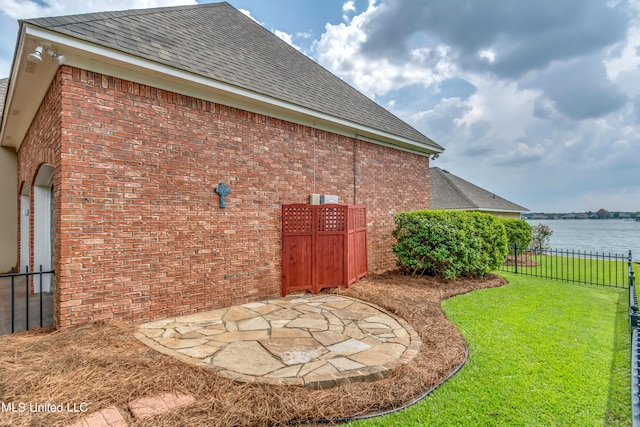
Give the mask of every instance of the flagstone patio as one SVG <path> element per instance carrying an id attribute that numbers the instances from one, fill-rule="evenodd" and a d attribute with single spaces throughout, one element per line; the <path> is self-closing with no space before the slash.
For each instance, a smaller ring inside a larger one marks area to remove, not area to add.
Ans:
<path id="1" fill-rule="evenodd" d="M 185 362 L 205 367 L 238 381 L 288 385 L 301 385 L 312 388 L 323 389 L 346 383 L 377 380 L 385 377 L 389 369 L 408 362 L 417 355 L 421 342 L 417 333 L 406 321 L 375 305 L 343 296 L 302 294 L 156 321 L 140 325 L 136 333 L 138 339 L 161 353 L 173 356 Z"/>

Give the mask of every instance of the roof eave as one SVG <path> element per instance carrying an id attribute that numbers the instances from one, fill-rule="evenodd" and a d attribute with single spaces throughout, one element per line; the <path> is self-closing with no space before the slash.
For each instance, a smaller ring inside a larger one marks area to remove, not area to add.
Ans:
<path id="1" fill-rule="evenodd" d="M 427 156 L 437 155 L 445 150 L 438 145 L 409 139 L 387 132 L 317 111 L 229 84 L 96 44 L 24 22 L 19 40 L 20 46 L 16 51 L 12 68 L 14 75 L 23 71 L 15 64 L 22 64 L 21 56 L 28 54 L 22 45 L 27 38 L 54 45 L 58 53 L 65 55 L 65 64 L 71 66 L 128 80 L 170 91 L 207 100 L 305 125 L 351 137 L 358 138 Z M 5 129 L 8 115 L 5 107 L 5 112 L 0 133 L 0 145 L 10 145 L 18 149 L 28 128 L 16 133 L 18 139 L 12 143 L 5 142 Z M 44 92 L 35 97 L 28 94 L 29 101 L 40 106 Z M 14 93 L 14 85 L 10 85 L 8 99 L 27 95 Z"/>
<path id="2" fill-rule="evenodd" d="M 432 207 L 432 209 L 458 210 L 468 211 L 491 212 L 515 213 L 529 212 L 529 209 L 524 208 L 520 209 L 508 209 L 492 208 L 488 207 L 484 208 L 480 207 L 458 207 L 454 208 L 438 207 Z"/>

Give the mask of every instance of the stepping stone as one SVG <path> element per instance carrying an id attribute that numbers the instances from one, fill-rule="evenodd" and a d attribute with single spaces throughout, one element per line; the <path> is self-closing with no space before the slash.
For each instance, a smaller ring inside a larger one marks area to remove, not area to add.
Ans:
<path id="1" fill-rule="evenodd" d="M 67 425 L 66 427 L 127 427 L 127 424 L 122 416 L 116 407 L 112 406 L 86 416 L 75 423 Z"/>
<path id="2" fill-rule="evenodd" d="M 262 376 L 286 366 L 280 362 L 257 342 L 253 341 L 246 341 L 244 342 L 233 342 L 228 345 L 217 353 L 211 362 L 212 364 L 237 373 L 256 376 Z"/>
<path id="3" fill-rule="evenodd" d="M 156 341 L 162 345 L 169 348 L 174 349 L 180 349 L 194 347 L 202 345 L 207 343 L 207 339 L 191 339 L 169 338 L 157 338 Z"/>
<path id="4" fill-rule="evenodd" d="M 367 304 L 360 302 L 354 302 L 349 308 L 349 310 L 356 311 L 360 312 L 364 314 L 371 313 L 368 315 L 376 315 L 381 313 L 380 310 L 373 307 Z"/>
<path id="5" fill-rule="evenodd" d="M 329 359 L 328 362 L 332 365 L 339 371 L 343 371 L 359 369 L 364 367 L 365 365 L 351 360 L 345 357 L 336 357 L 338 358 Z"/>
<path id="6" fill-rule="evenodd" d="M 335 301 L 333 302 L 327 302 L 323 304 L 322 308 L 335 310 L 336 309 L 343 309 L 347 307 L 352 304 L 353 304 L 353 301 Z"/>
<path id="7" fill-rule="evenodd" d="M 348 340 L 326 347 L 329 351 L 337 353 L 342 354 L 348 355 L 361 352 L 370 349 L 374 352 L 380 347 L 373 348 L 369 345 L 358 340 L 353 338 L 348 339 Z"/>
<path id="8" fill-rule="evenodd" d="M 220 347 L 207 344 L 195 347 L 177 350 L 181 353 L 194 358 L 202 359 L 212 355 L 218 351 Z"/>
<path id="9" fill-rule="evenodd" d="M 330 330 L 328 331 L 312 332 L 313 337 L 324 346 L 328 346 L 333 345 L 340 342 L 345 341 L 351 337 L 338 332 Z"/>
<path id="10" fill-rule="evenodd" d="M 135 418 L 145 418 L 168 412 L 177 408 L 191 404 L 196 400 L 194 396 L 186 394 L 164 393 L 157 396 L 141 398 L 129 403 L 128 407 L 130 411 Z"/>
<path id="11" fill-rule="evenodd" d="M 288 320 L 292 320 L 298 318 L 301 314 L 299 311 L 291 309 L 280 309 L 282 310 L 275 311 L 263 317 L 267 320 L 273 321 Z"/>
<path id="12" fill-rule="evenodd" d="M 370 314 L 365 312 L 357 311 L 352 310 L 350 306 L 348 309 L 342 309 L 334 310 L 333 313 L 335 315 L 339 318 L 343 320 L 360 320 L 367 317 L 370 317 Z"/>
<path id="13" fill-rule="evenodd" d="M 270 322 L 271 328 L 275 329 L 278 328 L 282 328 L 290 322 L 292 320 L 271 320 Z"/>
<path id="14" fill-rule="evenodd" d="M 265 305 L 262 307 L 254 308 L 251 310 L 262 315 L 264 315 L 268 314 L 277 310 L 281 310 L 281 307 L 276 306 L 272 305 Z"/>
<path id="15" fill-rule="evenodd" d="M 293 320 L 287 324 L 287 328 L 301 328 L 321 331 L 328 329 L 328 321 L 325 319 L 303 318 L 299 318 Z"/>
<path id="16" fill-rule="evenodd" d="M 261 341 L 260 342 L 264 347 L 274 355 L 278 357 L 287 365 L 303 364 L 318 358 L 328 351 L 319 342 L 312 338 L 278 338 Z"/>
<path id="17" fill-rule="evenodd" d="M 243 320 L 237 322 L 238 330 L 240 331 L 263 330 L 270 329 L 270 324 L 264 318 L 260 317 L 255 317 L 255 318 Z"/>
<path id="18" fill-rule="evenodd" d="M 184 335 L 185 335 L 201 327 L 197 324 L 193 325 L 183 325 L 179 326 L 174 329 L 177 333 Z"/>
<path id="19" fill-rule="evenodd" d="M 200 339 L 204 338 L 202 334 L 198 332 L 192 331 L 187 333 L 181 334 L 177 334 L 173 337 L 176 339 Z"/>
<path id="20" fill-rule="evenodd" d="M 389 326 L 385 324 L 381 323 L 372 323 L 364 321 L 360 321 L 359 320 L 358 325 L 362 330 L 371 331 L 383 331 L 388 332 L 392 330 L 393 329 Z"/>
<path id="21" fill-rule="evenodd" d="M 175 318 L 170 318 L 168 319 L 164 319 L 139 325 L 140 330 L 141 329 L 154 329 L 158 328 L 158 329 L 162 328 L 163 329 L 167 327 L 167 325 L 169 325 L 175 322 Z"/>
<path id="22" fill-rule="evenodd" d="M 298 374 L 300 376 L 305 376 L 316 369 L 326 364 L 327 362 L 323 360 L 317 360 L 319 361 L 315 361 L 304 364 L 300 370 Z"/>
<path id="23" fill-rule="evenodd" d="M 344 334 L 351 337 L 356 339 L 360 339 L 366 337 L 367 335 L 354 323 L 352 323 L 345 326 L 343 334 Z"/>
<path id="24" fill-rule="evenodd" d="M 276 338 L 311 338 L 311 334 L 309 332 L 302 329 L 292 328 L 286 328 L 282 327 L 276 328 L 274 327 L 271 331 L 271 338 L 275 339 Z"/>
<path id="25" fill-rule="evenodd" d="M 371 323 L 380 323 L 385 325 L 393 329 L 398 329 L 402 327 L 396 320 L 389 316 L 384 314 L 380 314 L 363 319 L 363 321 Z"/>
<path id="26" fill-rule="evenodd" d="M 252 303 L 249 303 L 242 305 L 242 307 L 250 309 L 254 309 L 259 308 L 265 306 L 265 304 L 260 302 L 256 302 Z"/>
<path id="27" fill-rule="evenodd" d="M 241 331 L 227 332 L 216 335 L 210 336 L 209 335 L 208 339 L 215 344 L 215 342 L 224 343 L 229 343 L 241 341 L 255 341 L 269 338 L 269 330 L 257 330 L 255 331 Z"/>
<path id="28" fill-rule="evenodd" d="M 385 343 L 380 345 L 350 356 L 351 359 L 366 365 L 376 366 L 397 363 L 406 349 L 406 347 L 400 344 L 390 343 Z"/>
<path id="29" fill-rule="evenodd" d="M 248 309 L 241 307 L 237 306 L 233 306 L 228 309 L 226 314 L 223 316 L 223 320 L 227 322 L 232 322 L 245 319 L 252 318 L 258 316 L 258 314 Z"/>
<path id="30" fill-rule="evenodd" d="M 292 377 L 296 377 L 298 374 L 302 365 L 296 365 L 288 366 L 286 367 L 278 370 L 266 375 L 266 377 L 281 378 Z"/>
<path id="31" fill-rule="evenodd" d="M 146 329 L 140 328 L 139 331 L 140 332 L 146 336 L 150 338 L 155 338 L 163 336 L 161 335 L 166 331 L 163 329 Z"/>

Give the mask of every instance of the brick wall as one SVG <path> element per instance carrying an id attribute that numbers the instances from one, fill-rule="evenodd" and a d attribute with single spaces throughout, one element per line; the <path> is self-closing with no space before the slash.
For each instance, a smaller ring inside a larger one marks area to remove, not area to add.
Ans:
<path id="1" fill-rule="evenodd" d="M 56 168 L 56 266 L 60 317 L 57 324 L 63 326 L 102 319 L 149 320 L 253 301 L 279 295 L 281 278 L 280 261 L 280 211 L 282 203 L 305 203 L 311 193 L 338 195 L 341 203 L 365 203 L 368 209 L 369 271 L 378 272 L 394 268 L 395 262 L 391 249 L 394 212 L 428 207 L 428 158 L 296 124 L 106 76 L 63 66 L 58 76 L 61 95 L 61 136 L 59 140 L 59 160 L 52 163 Z M 219 197 L 213 190 L 222 181 L 231 189 L 225 210 L 218 207 Z M 34 155 L 28 144 L 19 153 L 28 163 Z M 39 114 L 46 117 L 48 108 L 44 103 Z M 33 174 L 28 167 L 22 174 Z"/>

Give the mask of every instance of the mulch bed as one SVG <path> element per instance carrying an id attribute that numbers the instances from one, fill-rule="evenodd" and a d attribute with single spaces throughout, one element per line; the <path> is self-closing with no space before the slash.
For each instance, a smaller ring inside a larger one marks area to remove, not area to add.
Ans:
<path id="1" fill-rule="evenodd" d="M 134 326 L 115 322 L 77 327 L 49 333 L 35 331 L 0 337 L 0 403 L 20 403 L 87 404 L 88 413 L 60 413 L 24 412 L 0 412 L 0 426 L 63 425 L 76 421 L 88 414 L 113 405 L 119 409 L 130 426 L 257 426 L 280 425 L 293 421 L 342 418 L 374 413 L 398 407 L 410 402 L 443 380 L 465 359 L 465 344 L 459 332 L 445 317 L 440 304 L 444 299 L 474 290 L 506 284 L 506 280 L 498 276 L 490 275 L 482 279 L 438 280 L 433 278 L 401 276 L 397 272 L 369 277 L 345 289 L 331 291 L 374 303 L 407 320 L 419 334 L 423 342 L 420 352 L 414 360 L 391 371 L 386 379 L 373 382 L 348 384 L 327 390 L 312 390 L 301 387 L 237 383 L 211 372 L 186 364 L 148 348 L 133 337 Z M 133 419 L 127 412 L 126 403 L 138 398 L 157 395 L 166 391 L 193 394 L 197 400 L 195 404 L 170 413 L 143 420 Z"/>
<path id="2" fill-rule="evenodd" d="M 536 267 L 540 265 L 531 259 L 529 254 L 520 254 L 517 258 L 517 265 L 525 267 Z M 516 266 L 516 257 L 513 255 L 508 255 L 506 260 L 504 264 L 506 266 Z"/>

